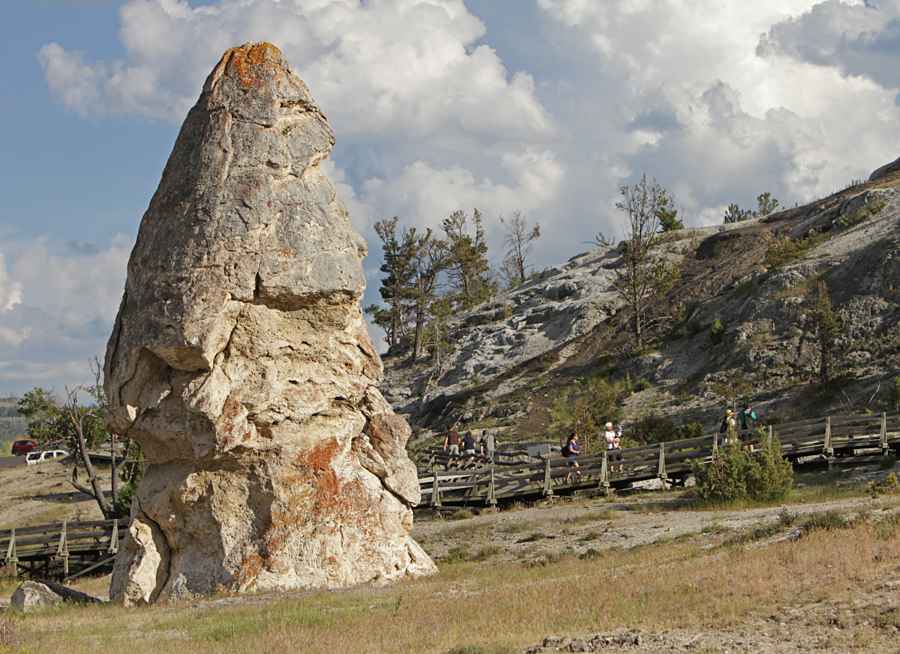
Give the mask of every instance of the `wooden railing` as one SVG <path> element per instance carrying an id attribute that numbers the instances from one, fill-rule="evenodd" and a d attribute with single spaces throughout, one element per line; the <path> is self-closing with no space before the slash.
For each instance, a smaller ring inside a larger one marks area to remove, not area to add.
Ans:
<path id="1" fill-rule="evenodd" d="M 522 463 L 501 462 L 463 456 L 451 460 L 445 455 L 432 457 L 428 468 L 419 472 L 424 504 L 432 506 L 476 504 L 495 505 L 502 500 L 526 499 L 595 488 L 606 490 L 656 478 L 668 481 L 681 480 L 691 474 L 694 464 L 708 464 L 721 445 L 719 434 L 620 450 L 622 462 L 610 460 L 607 452 L 578 458 L 578 469 L 570 467 L 568 461 L 556 453 Z M 777 437 L 781 444 L 783 455 L 793 462 L 817 459 L 832 462 L 837 458 L 853 456 L 863 450 L 888 455 L 892 449 L 900 452 L 900 416 L 881 415 L 834 416 L 798 421 L 764 428 L 762 437 L 756 431 L 742 436 L 741 440 L 748 447 L 762 446 L 765 440 Z"/>
<path id="2" fill-rule="evenodd" d="M 0 533 L 0 566 L 6 567 L 11 575 L 23 574 L 30 577 L 69 580 L 91 572 L 101 572 L 111 567 L 128 526 L 128 519 L 74 522 L 65 521 L 53 524 L 11 529 Z"/>

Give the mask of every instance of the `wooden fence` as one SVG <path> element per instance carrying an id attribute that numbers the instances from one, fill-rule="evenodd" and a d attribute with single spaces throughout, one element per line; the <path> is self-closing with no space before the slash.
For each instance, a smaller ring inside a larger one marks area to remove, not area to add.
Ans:
<path id="1" fill-rule="evenodd" d="M 570 468 L 567 460 L 555 453 L 525 462 L 512 462 L 505 458 L 491 462 L 482 457 L 459 457 L 451 460 L 441 452 L 432 456 L 429 467 L 420 471 L 419 479 L 424 503 L 433 507 L 476 504 L 492 506 L 503 500 L 530 499 L 590 489 L 606 491 L 653 479 L 678 482 L 691 474 L 694 464 L 706 464 L 715 456 L 721 444 L 719 434 L 714 435 L 619 450 L 622 460 L 615 460 L 607 453 L 578 457 L 579 469 Z M 793 422 L 766 428 L 761 437 L 757 431 L 740 437 L 746 447 L 761 447 L 766 439 L 778 437 L 785 457 L 795 463 L 811 460 L 825 460 L 831 464 L 835 459 L 876 452 L 887 455 L 893 450 L 900 452 L 900 416 L 872 415 L 831 416 Z"/>
<path id="2" fill-rule="evenodd" d="M 64 521 L 60 523 L 21 528 L 0 532 L 0 566 L 6 567 L 10 574 L 67 581 L 92 572 L 98 574 L 110 570 L 122 539 L 128 527 L 128 519 L 75 522 Z"/>
<path id="3" fill-rule="evenodd" d="M 692 473 L 693 465 L 708 463 L 720 448 L 719 435 L 714 435 L 621 450 L 621 461 L 615 461 L 606 453 L 580 457 L 577 474 L 557 452 L 532 458 L 526 450 L 503 450 L 496 452 L 492 462 L 485 457 L 461 457 L 452 459 L 441 452 L 433 452 L 429 468 L 419 471 L 424 503 L 433 506 L 478 504 L 492 506 L 502 501 L 537 498 L 589 489 L 608 490 L 652 479 L 680 481 Z M 81 522 L 67 522 L 0 531 L 0 564 L 14 574 L 67 581 L 89 573 L 100 573 L 110 570 L 128 525 L 128 519 Z M 765 439 L 777 437 L 781 443 L 784 456 L 793 462 L 808 460 L 834 460 L 859 454 L 900 452 L 900 416 L 876 415 L 835 416 L 799 421 L 771 427 L 761 436 L 756 433 L 741 438 L 746 446 L 761 446 Z"/>

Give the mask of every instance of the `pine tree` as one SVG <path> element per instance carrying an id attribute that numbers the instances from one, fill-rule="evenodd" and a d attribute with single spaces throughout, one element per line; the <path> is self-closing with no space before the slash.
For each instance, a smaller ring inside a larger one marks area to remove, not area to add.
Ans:
<path id="1" fill-rule="evenodd" d="M 683 229 L 683 223 L 678 217 L 678 211 L 675 207 L 674 200 L 669 192 L 662 188 L 662 193 L 659 199 L 659 206 L 657 210 L 657 217 L 659 221 L 661 233 L 669 232 Z"/>
<path id="2" fill-rule="evenodd" d="M 774 198 L 770 192 L 764 192 L 757 197 L 757 210 L 754 215 L 756 216 L 763 217 L 775 212 L 780 206 L 780 204 L 778 200 Z"/>
<path id="3" fill-rule="evenodd" d="M 462 308 L 467 309 L 489 298 L 494 290 L 489 277 L 488 247 L 486 242 L 481 215 L 477 208 L 473 210 L 471 221 L 471 232 L 469 216 L 464 211 L 456 211 L 443 221 L 442 225 L 448 247 L 448 276 L 458 302 Z"/>
<path id="4" fill-rule="evenodd" d="M 415 230 L 404 229 L 402 234 L 398 236 L 398 218 L 394 217 L 377 222 L 374 227 L 382 243 L 383 253 L 383 262 L 379 270 L 385 275 L 381 282 L 379 292 L 387 308 L 371 305 L 365 309 L 372 317 L 374 322 L 383 328 L 390 348 L 398 347 L 405 336 L 409 313 L 409 288 L 412 284 L 414 275 L 413 258 L 415 246 Z"/>
<path id="5" fill-rule="evenodd" d="M 414 245 L 412 250 L 413 274 L 411 283 L 406 290 L 406 295 L 412 301 L 414 329 L 413 338 L 412 361 L 420 360 L 424 352 L 426 337 L 425 328 L 431 316 L 432 306 L 436 298 L 441 273 L 445 271 L 450 261 L 447 243 L 435 237 L 430 227 L 424 234 L 419 235 L 414 228 L 408 230 L 410 242 Z"/>

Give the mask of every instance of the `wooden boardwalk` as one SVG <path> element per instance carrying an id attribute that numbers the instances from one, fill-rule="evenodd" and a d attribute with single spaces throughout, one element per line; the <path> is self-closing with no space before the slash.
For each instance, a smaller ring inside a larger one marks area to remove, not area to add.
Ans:
<path id="1" fill-rule="evenodd" d="M 53 579 L 68 581 L 89 573 L 101 574 L 110 571 L 121 541 L 128 527 L 128 519 L 74 522 L 66 522 L 0 531 L 0 566 L 6 567 L 10 574 L 34 578 Z"/>
<path id="2" fill-rule="evenodd" d="M 667 442 L 656 445 L 621 449 L 622 462 L 612 462 L 605 453 L 578 457 L 580 475 L 572 474 L 567 461 L 556 452 L 522 463 L 510 462 L 506 456 L 491 463 L 482 458 L 469 460 L 462 456 L 452 461 L 441 451 L 433 452 L 430 467 L 420 471 L 419 479 L 423 495 L 422 504 L 434 507 L 468 505 L 494 506 L 501 501 L 527 500 L 585 490 L 598 489 L 605 492 L 613 488 L 626 488 L 637 482 L 655 479 L 677 483 L 691 474 L 693 465 L 709 463 L 720 445 L 719 434 Z M 744 445 L 762 446 L 767 438 L 777 437 L 781 443 L 784 456 L 794 463 L 821 460 L 831 463 L 837 459 L 865 454 L 900 452 L 900 416 L 872 415 L 831 416 L 787 423 L 768 428 L 762 437 L 755 434 L 742 437 Z"/>
<path id="3" fill-rule="evenodd" d="M 501 502 L 534 499 L 584 490 L 606 491 L 653 479 L 676 483 L 691 474 L 693 464 L 709 463 L 719 446 L 718 435 L 622 449 L 622 463 L 610 461 L 605 454 L 579 457 L 581 476 L 572 476 L 566 460 L 556 452 L 535 457 L 524 450 L 504 450 L 496 453 L 493 463 L 484 459 L 468 460 L 464 457 L 451 461 L 442 451 L 433 452 L 430 469 L 420 470 L 423 504 L 435 507 L 469 505 L 493 506 Z M 128 526 L 128 519 L 80 522 L 66 522 L 0 531 L 0 565 L 17 575 L 66 581 L 88 574 L 101 574 L 109 571 Z M 785 457 L 796 463 L 811 460 L 829 461 L 864 454 L 900 452 L 900 416 L 874 415 L 835 416 L 788 423 L 770 428 L 765 435 L 742 439 L 745 444 L 761 445 L 760 440 L 777 437 L 781 443 Z"/>

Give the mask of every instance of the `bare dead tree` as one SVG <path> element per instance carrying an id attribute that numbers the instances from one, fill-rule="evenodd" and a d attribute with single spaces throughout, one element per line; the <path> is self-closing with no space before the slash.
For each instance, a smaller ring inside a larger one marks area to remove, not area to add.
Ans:
<path id="1" fill-rule="evenodd" d="M 539 224 L 530 225 L 521 211 L 515 211 L 510 218 L 504 219 L 501 215 L 500 220 L 505 229 L 505 243 L 507 248 L 506 253 L 501 269 L 506 277 L 511 281 L 513 286 L 524 283 L 527 277 L 529 266 L 529 261 L 534 241 L 541 236 Z"/>
<path id="2" fill-rule="evenodd" d="M 627 215 L 626 239 L 623 243 L 622 265 L 617 269 L 613 287 L 631 310 L 633 318 L 633 332 L 637 349 L 643 347 L 644 319 L 648 302 L 656 291 L 658 276 L 652 257 L 651 251 L 656 242 L 659 229 L 659 213 L 668 206 L 668 193 L 654 180 L 649 180 L 645 174 L 637 184 L 621 186 L 622 199 L 615 205 Z"/>
<path id="3" fill-rule="evenodd" d="M 86 422 L 90 420 L 101 420 L 100 411 L 95 407 L 83 407 L 79 402 L 79 392 L 90 392 L 86 388 L 79 386 L 74 388 L 66 388 L 66 399 L 63 405 L 62 410 L 66 418 L 70 423 L 73 430 L 77 450 L 76 457 L 84 467 L 90 487 L 82 485 L 78 478 L 78 462 L 73 468 L 71 483 L 76 489 L 91 497 L 96 501 L 101 512 L 106 519 L 114 516 L 114 508 L 106 497 L 104 493 L 88 452 L 85 430 Z"/>

